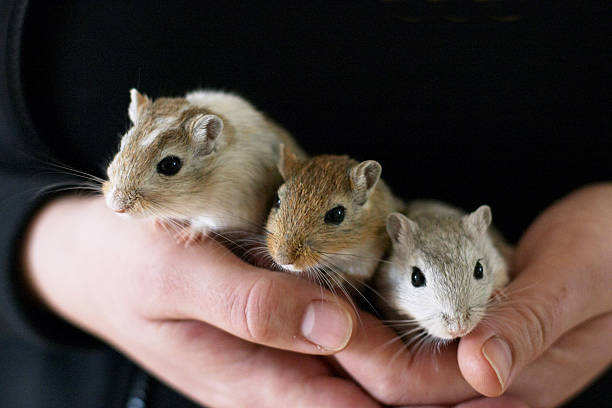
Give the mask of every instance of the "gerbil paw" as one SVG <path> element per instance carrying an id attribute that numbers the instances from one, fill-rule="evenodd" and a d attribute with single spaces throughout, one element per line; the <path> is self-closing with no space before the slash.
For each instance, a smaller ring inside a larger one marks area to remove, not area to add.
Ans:
<path id="1" fill-rule="evenodd" d="M 155 225 L 156 229 L 172 234 L 176 243 L 179 245 L 183 245 L 187 246 L 194 243 L 200 242 L 206 234 L 204 232 L 192 229 L 189 222 L 173 220 L 169 220 L 155 219 Z"/>
<path id="2" fill-rule="evenodd" d="M 159 219 L 155 219 L 154 224 L 155 229 L 158 231 L 163 231 L 167 232 L 172 229 L 172 226 L 170 222 L 165 220 Z"/>
<path id="3" fill-rule="evenodd" d="M 175 236 L 175 240 L 178 245 L 182 245 L 187 246 L 201 242 L 204 238 L 205 234 L 201 232 L 191 230 L 187 228 L 182 231 L 178 232 Z"/>
<path id="4" fill-rule="evenodd" d="M 183 221 L 172 219 L 168 219 L 156 218 L 154 224 L 155 227 L 163 231 L 167 231 L 171 232 L 184 229 L 189 227 L 190 223 L 187 221 Z"/>

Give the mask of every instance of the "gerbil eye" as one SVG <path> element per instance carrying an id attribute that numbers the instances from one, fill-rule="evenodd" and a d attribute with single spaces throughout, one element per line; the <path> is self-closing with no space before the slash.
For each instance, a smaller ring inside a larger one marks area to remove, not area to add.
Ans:
<path id="1" fill-rule="evenodd" d="M 182 163 L 180 158 L 176 156 L 167 156 L 160 161 L 157 166 L 157 172 L 167 176 L 171 176 L 177 174 L 182 167 Z"/>
<path id="2" fill-rule="evenodd" d="M 479 280 L 483 278 L 484 271 L 483 267 L 479 261 L 478 260 L 474 269 L 474 277 Z"/>
<path id="3" fill-rule="evenodd" d="M 424 275 L 421 270 L 417 267 L 413 267 L 412 271 L 411 280 L 412 284 L 414 287 L 418 287 L 425 286 L 426 282 L 425 276 Z"/>
<path id="4" fill-rule="evenodd" d="M 342 206 L 337 206 L 327 212 L 324 219 L 325 223 L 329 224 L 333 224 L 337 225 L 341 223 L 344 219 L 345 215 L 345 208 Z"/>
<path id="5" fill-rule="evenodd" d="M 273 205 L 273 208 L 277 209 L 280 208 L 281 202 L 280 198 L 277 194 L 276 199 Z"/>

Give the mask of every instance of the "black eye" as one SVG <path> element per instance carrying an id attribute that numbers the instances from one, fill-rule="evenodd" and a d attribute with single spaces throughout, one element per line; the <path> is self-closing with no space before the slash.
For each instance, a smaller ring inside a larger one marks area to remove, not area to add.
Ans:
<path id="1" fill-rule="evenodd" d="M 478 260 L 474 269 L 474 273 L 473 274 L 476 279 L 478 279 L 478 280 L 483 278 L 483 274 L 484 272 L 483 267 L 479 261 Z"/>
<path id="2" fill-rule="evenodd" d="M 425 286 L 426 282 L 425 276 L 424 275 L 421 270 L 417 267 L 413 267 L 412 271 L 411 280 L 412 284 L 414 287 L 418 287 Z"/>
<path id="3" fill-rule="evenodd" d="M 325 223 L 338 225 L 342 222 L 345 216 L 345 208 L 342 206 L 337 206 L 327 212 L 324 219 Z"/>
<path id="4" fill-rule="evenodd" d="M 167 176 L 171 176 L 177 174 L 182 167 L 182 163 L 180 158 L 176 156 L 167 156 L 160 161 L 157 166 L 157 172 Z"/>
<path id="5" fill-rule="evenodd" d="M 280 197 L 277 194 L 276 198 L 275 203 L 274 201 L 273 208 L 279 209 L 278 208 L 280 207 L 281 203 Z"/>

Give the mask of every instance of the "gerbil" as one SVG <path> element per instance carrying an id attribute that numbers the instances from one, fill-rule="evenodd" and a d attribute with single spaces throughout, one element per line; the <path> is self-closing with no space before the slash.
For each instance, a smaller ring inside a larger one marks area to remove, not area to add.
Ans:
<path id="1" fill-rule="evenodd" d="M 128 112 L 132 126 L 122 138 L 120 148 L 107 170 L 109 180 L 102 185 L 107 205 L 116 212 L 136 217 L 150 217 L 190 226 L 190 231 L 201 233 L 226 229 L 253 231 L 262 226 L 274 196 L 274 192 L 282 180 L 276 167 L 279 159 L 279 144 L 290 145 L 298 154 L 304 155 L 284 129 L 272 122 L 245 100 L 236 95 L 217 91 L 198 91 L 189 93 L 183 98 L 160 98 L 153 101 L 133 88 Z"/>
<path id="2" fill-rule="evenodd" d="M 508 259 L 511 249 L 490 226 L 492 219 L 491 209 L 484 205 L 468 215 L 443 203 L 432 201 L 415 201 L 406 206 L 406 215 L 399 213 L 390 214 L 387 221 L 387 230 L 392 242 L 392 250 L 388 262 L 382 265 L 375 278 L 375 287 L 388 306 L 384 317 L 405 319 L 421 327 L 431 336 L 442 339 L 451 339 L 465 335 L 475 328 L 485 314 L 488 302 L 494 290 L 505 285 L 508 280 Z"/>
<path id="3" fill-rule="evenodd" d="M 403 207 L 403 203 L 392 195 L 391 191 L 380 178 L 381 165 L 373 160 L 359 162 L 346 156 L 322 155 L 300 161 L 286 146 L 282 152 L 278 168 L 285 181 L 278 190 L 278 199 L 270 213 L 267 224 L 267 247 L 274 262 L 284 269 L 297 274 L 306 274 L 314 278 L 328 279 L 326 285 L 339 286 L 346 280 L 362 281 L 370 277 L 389 246 L 389 239 L 385 229 L 386 215 Z"/>

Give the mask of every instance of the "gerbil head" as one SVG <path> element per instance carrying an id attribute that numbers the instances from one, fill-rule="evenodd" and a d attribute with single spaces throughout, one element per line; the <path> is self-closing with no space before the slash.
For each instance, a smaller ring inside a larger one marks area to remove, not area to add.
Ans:
<path id="1" fill-rule="evenodd" d="M 338 267 L 337 263 L 343 255 L 350 257 L 353 249 L 362 246 L 368 237 L 375 236 L 381 228 L 384 232 L 384 217 L 377 223 L 372 220 L 371 202 L 370 197 L 375 189 L 381 175 L 381 167 L 377 162 L 369 160 L 360 163 L 345 156 L 323 155 L 300 161 L 287 147 L 281 145 L 281 155 L 278 168 L 285 182 L 279 188 L 276 202 L 270 213 L 267 224 L 267 244 L 269 251 L 275 262 L 285 269 L 295 272 L 311 270 L 318 268 L 331 268 Z M 354 265 L 363 261 L 353 256 L 350 260 Z"/>
<path id="2" fill-rule="evenodd" d="M 391 213 L 387 220 L 387 230 L 393 245 L 392 264 L 388 266 L 386 287 L 390 292 L 390 302 L 397 311 L 413 319 L 432 336 L 444 339 L 451 339 L 465 335 L 471 331 L 484 316 L 489 298 L 492 292 L 495 279 L 494 262 L 489 255 L 492 249 L 488 246 L 487 230 L 491 222 L 491 209 L 487 206 L 481 206 L 473 213 L 463 216 L 444 216 L 425 220 L 417 216 L 414 221 L 399 213 Z"/>
<path id="3" fill-rule="evenodd" d="M 214 160 L 214 153 L 222 136 L 223 122 L 218 116 L 206 112 L 203 108 L 192 105 L 182 98 L 161 98 L 153 102 L 133 88 L 130 92 L 131 100 L 128 111 L 132 126 L 122 138 L 120 148 L 107 170 L 108 180 L 102 185 L 108 207 L 118 213 L 133 216 L 154 216 L 184 218 L 189 215 L 191 210 L 182 197 L 195 192 L 206 176 L 202 171 L 202 167 Z"/>

